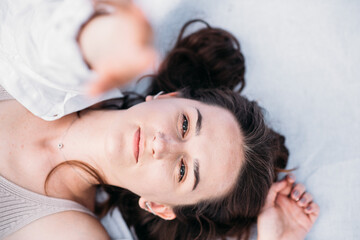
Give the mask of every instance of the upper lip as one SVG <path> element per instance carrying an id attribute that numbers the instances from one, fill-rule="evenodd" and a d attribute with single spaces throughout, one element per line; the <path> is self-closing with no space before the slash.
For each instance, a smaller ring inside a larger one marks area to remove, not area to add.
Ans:
<path id="1" fill-rule="evenodd" d="M 136 162 L 137 163 L 138 163 L 139 151 L 140 135 L 140 128 L 138 128 L 134 135 L 133 146 L 133 150 Z"/>

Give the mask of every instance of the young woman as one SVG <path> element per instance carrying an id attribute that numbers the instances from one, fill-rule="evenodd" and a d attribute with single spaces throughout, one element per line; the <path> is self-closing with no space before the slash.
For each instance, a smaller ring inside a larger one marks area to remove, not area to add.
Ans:
<path id="1" fill-rule="evenodd" d="M 34 116 L 15 100 L 0 101 L 1 140 L 0 157 L 1 193 L 0 208 L 1 236 L 7 239 L 107 239 L 106 233 L 99 222 L 90 213 L 96 210 L 95 201 L 96 185 L 102 184 L 111 195 L 105 205 L 96 207 L 106 209 L 119 203 L 129 224 L 134 226 L 140 239 L 209 239 L 228 236 L 246 237 L 249 227 L 258 219 L 258 239 L 303 239 L 318 216 L 318 208 L 302 185 L 291 186 L 295 182 L 291 177 L 273 185 L 276 178 L 276 169 L 285 167 L 288 153 L 284 145 L 284 139 L 265 125 L 261 110 L 255 102 L 251 102 L 229 89 L 201 89 L 194 84 L 190 88 L 156 97 L 147 97 L 147 101 L 123 110 L 86 110 L 68 115 L 56 121 L 47 122 Z M 243 67 L 238 71 L 230 71 L 234 65 L 243 64 L 243 59 L 234 37 L 219 29 L 206 28 L 185 38 L 180 37 L 176 46 L 169 56 L 178 56 L 181 61 L 174 66 L 173 58 L 169 57 L 160 69 L 159 78 L 167 70 L 182 67 L 188 71 L 179 71 L 180 79 L 185 79 L 188 73 L 194 72 L 188 66 L 200 66 L 211 82 L 219 82 L 217 86 L 234 87 L 228 83 L 243 78 Z M 194 38 L 203 41 L 194 52 L 189 46 Z M 155 82 L 170 81 L 177 87 L 178 81 L 158 78 Z M 187 64 L 186 58 L 193 60 L 200 64 Z M 185 52 L 185 59 L 180 55 L 175 52 Z M 114 104 L 104 103 L 108 109 Z M 136 195 L 129 196 L 128 190 Z"/>

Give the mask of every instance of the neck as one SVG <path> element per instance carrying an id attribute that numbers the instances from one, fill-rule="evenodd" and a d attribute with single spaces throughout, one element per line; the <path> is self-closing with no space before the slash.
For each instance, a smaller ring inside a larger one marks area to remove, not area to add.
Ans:
<path id="1" fill-rule="evenodd" d="M 110 111 L 83 111 L 79 118 L 76 114 L 72 114 L 60 120 L 54 126 L 57 134 L 55 138 L 49 134 L 46 145 L 53 155 L 51 158 L 53 168 L 59 166 L 49 180 L 48 191 L 49 195 L 69 198 L 75 200 L 84 204 L 80 199 L 88 199 L 89 194 L 94 194 L 94 185 L 100 183 L 88 172 L 83 170 L 89 167 L 95 169 L 102 179 L 106 181 L 103 170 L 104 162 L 103 152 L 107 132 L 113 118 L 109 116 L 115 112 Z M 59 149 L 59 144 L 63 145 Z M 70 161 L 70 164 L 65 163 Z"/>

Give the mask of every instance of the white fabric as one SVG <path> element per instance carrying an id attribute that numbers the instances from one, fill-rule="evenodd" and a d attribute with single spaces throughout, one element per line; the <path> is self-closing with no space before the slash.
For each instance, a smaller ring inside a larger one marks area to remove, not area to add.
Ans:
<path id="1" fill-rule="evenodd" d="M 98 98 L 89 99 L 85 94 L 85 86 L 95 77 L 95 73 L 89 70 L 82 58 L 76 39 L 80 27 L 87 21 L 94 11 L 90 0 L 60 0 L 56 1 L 42 0 L 0 0 L 0 83 L 9 93 L 34 114 L 46 120 L 55 120 L 65 115 L 85 108 L 102 100 L 122 96 L 121 92 L 117 89 L 110 91 Z"/>
<path id="2" fill-rule="evenodd" d="M 101 219 L 101 223 L 103 224 L 112 240 L 130 240 L 137 239 L 135 235 L 133 236 L 129 230 L 120 212 L 116 207 L 103 218 Z"/>

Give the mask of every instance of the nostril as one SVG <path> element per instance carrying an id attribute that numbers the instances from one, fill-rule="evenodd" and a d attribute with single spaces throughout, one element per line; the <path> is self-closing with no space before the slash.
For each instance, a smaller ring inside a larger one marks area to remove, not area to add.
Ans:
<path id="1" fill-rule="evenodd" d="M 155 151 L 153 149 L 152 152 L 153 156 L 155 153 Z"/>

